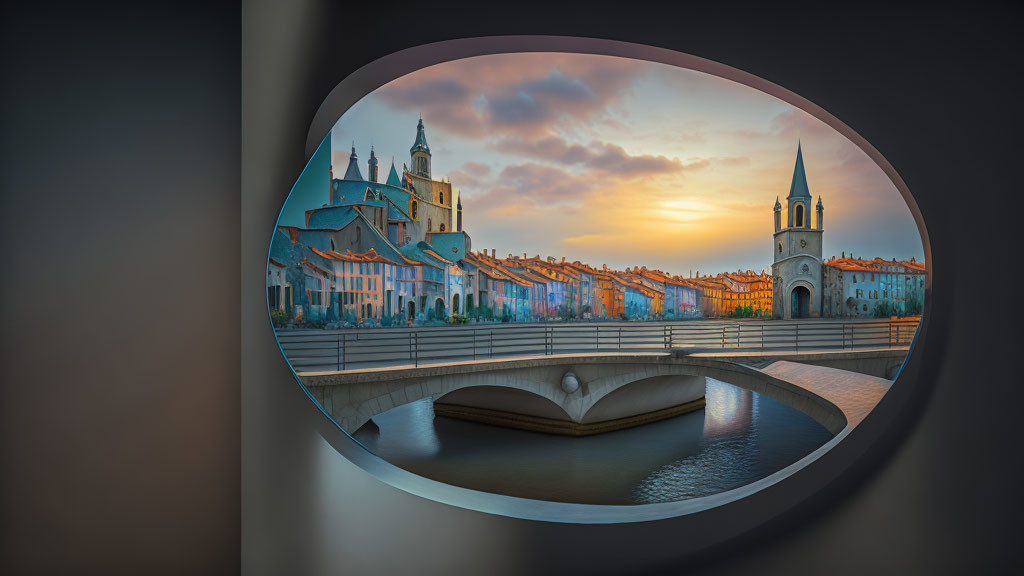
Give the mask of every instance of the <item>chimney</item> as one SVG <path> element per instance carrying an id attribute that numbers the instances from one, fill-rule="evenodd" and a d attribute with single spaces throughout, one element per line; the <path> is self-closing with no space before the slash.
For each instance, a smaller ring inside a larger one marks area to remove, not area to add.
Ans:
<path id="1" fill-rule="evenodd" d="M 524 252 L 523 255 L 523 259 L 526 260 L 527 258 L 527 253 Z"/>
<path id="2" fill-rule="evenodd" d="M 564 264 L 565 264 L 565 259 L 564 255 L 561 259 L 561 263 Z"/>
<path id="3" fill-rule="evenodd" d="M 496 258 L 496 249 L 491 248 L 491 258 Z"/>
<path id="4" fill-rule="evenodd" d="M 607 269 L 608 269 L 606 264 L 602 264 L 602 269 L 603 271 L 607 271 Z"/>

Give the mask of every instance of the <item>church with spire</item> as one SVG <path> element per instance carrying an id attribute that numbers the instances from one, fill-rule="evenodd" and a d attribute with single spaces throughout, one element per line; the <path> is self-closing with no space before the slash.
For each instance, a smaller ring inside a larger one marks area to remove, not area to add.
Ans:
<path id="1" fill-rule="evenodd" d="M 297 314 L 287 303 L 298 301 L 300 315 L 337 323 L 347 316 L 354 322 L 375 319 L 379 321 L 418 320 L 430 313 L 436 318 L 459 311 L 458 304 L 465 299 L 463 286 L 464 266 L 461 261 L 471 249 L 470 238 L 462 229 L 461 201 L 453 208 L 457 191 L 448 180 L 432 180 L 430 151 L 423 121 L 420 117 L 409 158 L 412 169 L 403 163 L 400 175 L 393 158 L 385 182 L 380 182 L 379 161 L 372 145 L 365 166 L 365 177 L 354 142 L 342 177 L 338 179 L 333 165 L 329 169 L 329 191 L 322 206 L 305 211 L 305 227 L 280 226 L 271 251 L 277 250 L 281 277 L 282 309 Z M 288 295 L 286 287 L 306 286 L 307 295 Z"/>
<path id="2" fill-rule="evenodd" d="M 773 286 L 773 318 L 786 319 L 818 317 L 822 316 L 822 245 L 824 208 L 820 196 L 815 206 L 816 218 L 812 224 L 811 210 L 812 198 L 808 185 L 802 153 L 802 147 L 799 142 L 789 194 L 786 198 L 786 212 L 783 220 L 783 207 L 778 197 L 774 206 L 773 262 L 772 266 Z"/>
<path id="3" fill-rule="evenodd" d="M 311 226 L 337 212 L 336 207 L 348 207 L 356 210 L 365 217 L 397 247 L 421 241 L 429 242 L 440 235 L 462 231 L 460 207 L 453 207 L 455 191 L 449 181 L 431 179 L 431 155 L 422 118 L 420 117 L 409 156 L 412 169 L 403 163 L 400 176 L 393 158 L 386 180 L 379 182 L 379 165 L 375 150 L 371 147 L 366 167 L 367 173 L 364 179 L 354 142 L 349 157 L 347 167 L 341 179 L 334 178 L 333 166 L 330 175 L 331 189 L 328 201 L 323 207 L 306 211 L 306 225 Z"/>

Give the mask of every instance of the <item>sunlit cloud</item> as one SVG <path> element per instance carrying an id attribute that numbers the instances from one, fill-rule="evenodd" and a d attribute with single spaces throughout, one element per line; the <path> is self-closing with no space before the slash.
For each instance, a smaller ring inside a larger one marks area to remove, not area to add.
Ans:
<path id="1" fill-rule="evenodd" d="M 609 107 L 628 93 L 632 80 L 645 69 L 646 63 L 610 57 L 580 58 L 576 55 L 519 54 L 476 57 L 433 66 L 395 80 L 376 91 L 373 96 L 393 109 L 418 111 L 433 126 L 465 138 L 482 139 L 495 134 L 535 137 L 552 133 L 556 126 L 593 121 L 606 112 Z"/>
<path id="2" fill-rule="evenodd" d="M 400 78 L 370 94 L 340 120 L 335 129 L 333 159 L 336 176 L 347 164 L 351 142 L 355 139 L 364 176 L 369 144 L 374 143 L 384 177 L 393 155 L 399 167 L 407 160 L 418 116 L 422 115 L 433 156 L 434 177 L 446 176 L 461 192 L 465 226 L 476 248 L 494 248 L 500 253 L 557 255 L 620 268 L 640 264 L 680 273 L 762 268 L 772 260 L 772 204 L 788 194 L 798 139 L 802 144 L 811 193 L 822 198 L 826 211 L 825 256 L 853 251 L 866 256 L 923 258 L 923 251 L 913 218 L 893 184 L 861 150 L 821 121 L 770 96 L 728 80 L 660 64 L 603 56 L 564 54 L 509 54 L 469 58 L 432 66 Z"/>
<path id="3" fill-rule="evenodd" d="M 520 138 L 507 138 L 500 141 L 494 146 L 497 151 L 512 156 L 521 156 L 565 165 L 585 167 L 595 172 L 615 174 L 626 176 L 637 176 L 676 171 L 685 168 L 679 158 L 669 158 L 659 155 L 630 155 L 621 146 L 594 141 L 586 145 L 568 143 L 565 139 L 553 135 L 540 140 L 532 141 Z"/>

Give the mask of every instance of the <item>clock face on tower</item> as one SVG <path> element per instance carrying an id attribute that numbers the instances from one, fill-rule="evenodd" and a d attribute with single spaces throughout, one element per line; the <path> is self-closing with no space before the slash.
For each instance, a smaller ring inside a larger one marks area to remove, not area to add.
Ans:
<path id="1" fill-rule="evenodd" d="M 806 240 L 805 239 L 801 239 L 800 242 L 800 246 L 801 248 L 805 248 L 807 244 Z"/>

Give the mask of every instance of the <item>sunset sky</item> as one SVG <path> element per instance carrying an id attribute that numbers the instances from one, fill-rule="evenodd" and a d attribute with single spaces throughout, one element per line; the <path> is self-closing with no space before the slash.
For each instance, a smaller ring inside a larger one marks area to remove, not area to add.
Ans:
<path id="1" fill-rule="evenodd" d="M 461 191 L 465 226 L 475 250 L 495 248 L 498 254 L 549 255 L 619 268 L 640 264 L 681 274 L 763 268 L 772 262 L 772 205 L 788 193 L 799 138 L 814 202 L 820 194 L 825 208 L 824 257 L 852 251 L 857 257 L 924 258 L 920 238 L 909 211 L 893 184 L 863 152 L 822 122 L 780 100 L 743 85 L 698 72 L 653 63 L 606 56 L 537 53 L 475 57 L 429 67 L 396 80 L 368 95 L 342 116 L 331 133 L 335 176 L 343 175 L 353 140 L 364 177 L 371 143 L 380 161 L 380 180 L 385 179 L 393 156 L 399 170 L 408 161 L 418 116 L 422 114 L 432 155 L 433 178 L 447 177 Z M 326 202 L 326 191 L 306 194 L 298 184 L 282 216 L 282 224 L 301 225 L 301 212 Z"/>

